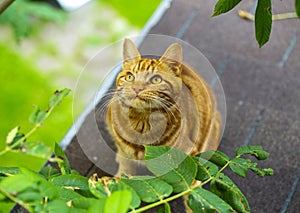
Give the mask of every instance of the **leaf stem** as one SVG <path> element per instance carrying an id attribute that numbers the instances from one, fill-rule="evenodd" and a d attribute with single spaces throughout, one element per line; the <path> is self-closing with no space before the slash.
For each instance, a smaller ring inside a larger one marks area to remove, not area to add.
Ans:
<path id="1" fill-rule="evenodd" d="M 7 146 L 5 149 L 0 152 L 0 156 L 5 154 L 10 151 L 17 146 L 23 143 L 27 137 L 28 138 L 31 135 L 40 127 L 41 127 L 42 124 L 41 123 L 37 123 L 29 132 L 17 141 L 11 146 Z"/>
<path id="2" fill-rule="evenodd" d="M 0 188 L 0 193 L 2 194 L 13 202 L 16 203 L 20 204 L 23 208 L 24 207 L 29 213 L 31 211 L 30 206 L 28 203 L 25 203 L 20 200 L 17 199 L 13 196 Z"/>
<path id="3" fill-rule="evenodd" d="M 205 181 L 200 184 L 193 187 L 189 188 L 186 190 L 178 194 L 176 194 L 172 196 L 165 199 L 163 199 L 154 203 L 152 203 L 141 208 L 137 209 L 135 209 L 129 212 L 130 213 L 140 213 L 142 212 L 150 209 L 156 207 L 165 203 L 167 203 L 183 196 L 189 193 L 195 189 L 196 188 L 201 187 L 208 183 L 216 177 L 212 176 Z M 217 173 L 215 176 L 216 176 L 222 172 L 230 163 L 230 161 L 228 161 Z"/>

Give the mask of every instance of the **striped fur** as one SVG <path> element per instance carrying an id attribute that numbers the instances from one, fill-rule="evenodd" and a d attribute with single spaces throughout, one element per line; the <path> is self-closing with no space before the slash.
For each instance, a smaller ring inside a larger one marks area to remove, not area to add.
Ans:
<path id="1" fill-rule="evenodd" d="M 144 145 L 163 145 L 176 147 L 184 151 L 189 154 L 193 155 L 206 150 L 217 149 L 219 143 L 220 131 L 220 119 L 213 92 L 204 80 L 189 66 L 182 62 L 182 52 L 180 44 L 172 44 L 160 59 L 142 58 L 134 45 L 130 40 L 126 39 L 124 43 L 124 59 L 122 70 L 117 77 L 116 82 L 116 92 L 108 106 L 107 115 L 107 122 L 109 131 L 115 141 L 118 151 L 118 160 L 120 165 L 118 175 L 125 173 L 129 175 L 135 175 L 135 171 L 134 165 L 130 159 L 137 160 L 143 160 L 144 156 Z"/>

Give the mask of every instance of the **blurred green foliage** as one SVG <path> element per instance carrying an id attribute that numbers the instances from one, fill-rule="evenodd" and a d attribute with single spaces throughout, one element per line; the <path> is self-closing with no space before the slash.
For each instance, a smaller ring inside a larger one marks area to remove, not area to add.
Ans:
<path id="1" fill-rule="evenodd" d="M 162 0 L 138 0 L 140 1 L 132 0 L 100 0 L 101 2 L 105 2 L 112 5 L 116 10 L 130 22 L 134 25 L 135 25 L 141 28 L 144 26 L 147 21 L 151 16 L 161 1 Z"/>
<path id="2" fill-rule="evenodd" d="M 20 39 L 27 36 L 31 33 L 33 26 L 37 24 L 36 21 L 39 20 L 62 22 L 66 19 L 66 14 L 62 11 L 49 6 L 48 4 L 41 2 L 32 1 L 24 0 L 18 0 L 8 7 L 0 17 L 0 23 L 5 24 L 9 24 L 13 28 L 15 37 L 18 42 Z"/>
<path id="3" fill-rule="evenodd" d="M 0 43 L 0 63 L 1 65 L 0 80 L 1 89 L 0 98 L 0 149 L 4 147 L 5 137 L 10 130 L 17 125 L 21 125 L 24 131 L 25 131 L 32 127 L 28 120 L 28 114 L 32 111 L 35 104 L 37 105 L 44 104 L 46 99 L 52 94 L 55 89 L 47 79 L 47 78 L 41 76 L 38 72 L 29 62 L 22 58 L 16 53 L 12 52 L 6 45 Z M 59 142 L 66 132 L 72 123 L 71 104 L 71 99 L 69 96 L 57 110 L 58 112 L 51 117 L 47 123 L 47 127 L 40 130 L 38 134 L 32 136 L 32 141 L 37 138 L 46 144 L 52 146 L 55 142 Z"/>

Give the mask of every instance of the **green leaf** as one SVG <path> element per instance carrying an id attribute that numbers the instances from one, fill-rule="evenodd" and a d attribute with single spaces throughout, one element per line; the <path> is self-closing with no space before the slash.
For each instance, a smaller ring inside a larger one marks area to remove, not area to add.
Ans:
<path id="1" fill-rule="evenodd" d="M 20 128 L 18 125 L 17 127 L 16 127 L 9 132 L 6 138 L 6 144 L 8 144 L 8 145 L 12 143 L 17 135 L 18 132 Z"/>
<path id="2" fill-rule="evenodd" d="M 161 179 L 165 181 L 173 187 L 174 192 L 180 192 L 185 190 L 189 188 L 196 176 L 197 170 L 197 165 L 190 155 L 189 156 L 183 152 L 177 149 L 163 146 L 146 146 L 146 151 L 145 158 L 147 167 L 150 171 Z"/>
<path id="3" fill-rule="evenodd" d="M 204 181 L 213 176 L 219 171 L 219 167 L 213 163 L 209 161 L 198 156 L 194 156 L 193 158 L 196 162 L 198 166 L 197 175 L 196 174 L 196 179 L 200 181 Z"/>
<path id="4" fill-rule="evenodd" d="M 63 213 L 69 213 L 70 209 L 64 201 L 60 199 L 56 199 L 56 200 L 51 201 L 48 203 L 46 203 L 46 204 L 43 210 L 45 211 L 43 212 L 52 213 L 58 213 L 56 212 Z"/>
<path id="5" fill-rule="evenodd" d="M 38 186 L 38 190 L 39 188 L 40 193 L 43 197 L 47 197 L 47 198 L 52 200 L 53 199 L 59 196 L 58 192 L 57 187 L 54 186 L 54 185 L 47 181 L 43 180 Z"/>
<path id="6" fill-rule="evenodd" d="M 256 174 L 261 177 L 268 176 L 273 176 L 274 174 L 274 170 L 271 168 L 263 168 L 251 167 L 251 170 Z"/>
<path id="7" fill-rule="evenodd" d="M 229 204 L 228 204 L 223 200 L 219 197 L 211 192 L 201 188 L 195 188 L 190 194 L 187 202 L 190 208 L 196 213 L 214 213 L 215 211 L 225 213 L 235 212 L 234 211 Z"/>
<path id="8" fill-rule="evenodd" d="M 37 122 L 37 117 L 40 112 L 40 108 L 38 106 L 34 106 L 34 110 L 33 111 L 29 117 L 29 122 L 32 124 L 36 124 Z"/>
<path id="9" fill-rule="evenodd" d="M 158 209 L 157 213 L 171 213 L 171 208 L 169 203 L 166 203 Z"/>
<path id="10" fill-rule="evenodd" d="M 295 10 L 298 17 L 299 19 L 300 17 L 300 0 L 295 0 Z"/>
<path id="11" fill-rule="evenodd" d="M 109 188 L 112 193 L 116 191 L 120 191 L 127 190 L 131 192 L 132 197 L 130 205 L 131 208 L 136 208 L 140 206 L 141 202 L 141 200 L 139 196 L 135 190 L 134 189 L 134 188 L 124 182 L 112 182 L 112 184 L 108 185 Z"/>
<path id="12" fill-rule="evenodd" d="M 80 209 L 86 209 L 86 210 L 90 208 L 90 206 L 92 206 L 95 201 L 96 203 L 97 199 L 93 198 L 89 198 L 81 197 L 80 198 L 76 198 L 72 200 L 72 207 L 74 207 Z"/>
<path id="13" fill-rule="evenodd" d="M 8 24 L 13 28 L 16 40 L 20 42 L 20 39 L 29 35 L 35 22 L 38 19 L 34 19 L 35 21 L 32 21 L 32 17 L 38 18 L 43 20 L 60 22 L 64 21 L 66 16 L 64 12 L 58 9 L 53 8 L 47 4 L 39 2 L 19 0 L 13 3 L 10 7 L 5 10 L 3 14 L 1 14 L 0 18 L 0 22 Z"/>
<path id="14" fill-rule="evenodd" d="M 73 190 L 80 190 L 78 189 L 85 190 L 89 190 L 88 182 L 88 178 L 78 175 L 70 174 L 66 174 L 68 175 L 63 175 L 55 177 L 54 177 L 50 180 L 55 186 L 59 186 L 72 189 Z"/>
<path id="15" fill-rule="evenodd" d="M 256 39 L 259 45 L 259 47 L 261 47 L 269 40 L 272 26 L 272 9 L 271 0 L 258 0 L 258 2 L 255 14 L 255 27 Z"/>
<path id="16" fill-rule="evenodd" d="M 250 208 L 248 202 L 246 198 L 239 189 L 232 181 L 230 178 L 221 173 L 221 174 L 211 181 L 210 188 L 210 189 L 213 193 L 217 195 L 229 204 L 230 204 L 235 211 L 240 212 L 247 213 L 245 212 L 250 212 Z"/>
<path id="17" fill-rule="evenodd" d="M 78 192 L 70 189 L 64 188 L 63 188 L 59 186 L 56 186 L 56 191 L 57 189 L 58 195 L 59 197 L 67 202 L 74 199 L 78 198 L 82 198 L 83 196 L 78 193 L 76 193 Z"/>
<path id="18" fill-rule="evenodd" d="M 112 194 L 110 197 L 108 197 L 105 203 L 104 209 L 104 213 L 126 213 L 129 208 L 131 202 L 132 196 L 130 192 L 131 191 L 124 190 L 122 191 L 117 191 L 113 193 Z"/>
<path id="19" fill-rule="evenodd" d="M 71 172 L 70 165 L 68 160 L 65 154 L 60 146 L 56 143 L 54 148 L 54 152 L 57 157 L 61 160 L 63 160 L 57 162 L 60 169 L 63 175 L 64 174 L 70 174 Z"/>
<path id="20" fill-rule="evenodd" d="M 248 154 L 255 156 L 258 160 L 265 160 L 269 157 L 269 153 L 263 150 L 264 149 L 260 146 L 243 146 L 241 147 L 237 150 L 236 155 L 239 156 L 243 155 Z"/>
<path id="21" fill-rule="evenodd" d="M 27 190 L 18 194 L 17 195 L 16 197 L 17 199 L 22 201 L 26 203 L 35 203 L 33 202 L 37 203 L 42 201 L 43 200 L 43 196 L 39 193 L 41 192 L 29 190 L 27 192 Z"/>
<path id="22" fill-rule="evenodd" d="M 232 171 L 236 174 L 240 176 L 245 178 L 250 167 L 249 162 L 250 161 L 242 158 L 235 158 L 231 160 L 229 166 Z"/>
<path id="23" fill-rule="evenodd" d="M 19 168 L 17 167 L 0 167 L 0 176 L 4 175 L 5 176 L 12 176 L 17 174 L 21 174 L 21 172 Z"/>
<path id="24" fill-rule="evenodd" d="M 219 166 L 222 167 L 226 165 L 230 159 L 226 154 L 221 152 L 222 151 L 215 150 L 211 150 L 204 152 L 197 155 L 195 156 L 197 156 L 210 161 Z"/>
<path id="25" fill-rule="evenodd" d="M 104 213 L 104 208 L 106 200 L 107 199 L 97 199 L 89 208 L 87 212 L 88 213 L 93 213 L 97 212 L 98 213 Z"/>
<path id="26" fill-rule="evenodd" d="M 219 0 L 216 4 L 214 9 L 214 13 L 213 11 L 212 17 L 217 16 L 223 13 L 225 13 L 229 11 L 237 5 L 241 0 Z"/>
<path id="27" fill-rule="evenodd" d="M 97 176 L 97 175 L 94 174 L 94 175 L 89 178 L 88 183 L 90 192 L 96 197 L 100 199 L 105 198 L 109 195 L 108 194 L 104 187 L 104 186 L 99 180 Z"/>
<path id="28" fill-rule="evenodd" d="M 35 181 L 30 178 L 27 177 L 22 174 L 17 174 L 19 175 L 13 175 L 15 176 L 5 178 L 4 180 L 0 182 L 0 189 L 10 194 L 16 194 L 20 192 L 21 192 L 27 188 L 32 186 L 35 185 Z"/>
<path id="29" fill-rule="evenodd" d="M 161 180 L 151 176 L 135 176 L 135 177 L 128 179 L 122 179 L 122 183 L 123 182 L 127 184 L 134 189 L 142 200 L 142 201 L 150 203 L 153 202 L 157 201 L 169 196 L 173 191 L 173 188 L 167 183 Z"/>
<path id="30" fill-rule="evenodd" d="M 58 176 L 60 174 L 58 170 L 52 166 L 51 165 L 47 165 L 43 167 L 42 167 L 40 171 L 39 170 L 39 174 L 43 176 L 44 178 L 48 180 L 49 179 L 55 176 Z"/>
<path id="31" fill-rule="evenodd" d="M 52 108 L 56 106 L 69 94 L 71 90 L 70 89 L 66 89 L 66 88 L 60 91 L 55 91 L 54 95 L 51 96 L 49 100 L 48 106 L 50 107 L 48 108 Z"/>
<path id="32" fill-rule="evenodd" d="M 46 119 L 49 115 L 49 111 L 41 111 L 37 114 L 36 121 L 34 121 L 38 124 L 39 123 L 41 123 L 46 120 Z"/>
<path id="33" fill-rule="evenodd" d="M 36 156 L 47 159 L 51 156 L 52 152 L 51 148 L 42 143 L 38 142 L 26 142 L 23 147 L 22 151 L 26 153 L 31 155 Z"/>

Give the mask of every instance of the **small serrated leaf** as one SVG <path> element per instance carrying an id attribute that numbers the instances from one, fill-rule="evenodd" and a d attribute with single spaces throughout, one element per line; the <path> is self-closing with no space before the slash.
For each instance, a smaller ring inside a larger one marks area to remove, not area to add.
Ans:
<path id="1" fill-rule="evenodd" d="M 226 154 L 218 150 L 211 150 L 204 152 L 197 155 L 195 156 L 198 156 L 204 159 L 208 160 L 221 167 L 225 166 L 227 164 L 230 159 Z"/>
<path id="2" fill-rule="evenodd" d="M 255 14 L 255 29 L 256 39 L 259 45 L 259 47 L 261 47 L 269 40 L 271 32 L 272 24 L 272 9 L 271 0 L 258 0 L 258 2 Z"/>
<path id="3" fill-rule="evenodd" d="M 246 198 L 236 185 L 233 182 L 230 178 L 225 175 L 221 173 L 216 178 L 211 181 L 210 185 L 210 189 L 213 193 L 217 195 L 227 203 L 231 205 L 231 206 L 235 211 L 240 212 L 248 213 L 250 212 L 250 208 L 248 202 Z"/>
<path id="4" fill-rule="evenodd" d="M 241 0 L 219 0 L 216 4 L 214 9 L 214 13 L 213 11 L 212 17 L 219 15 L 223 13 L 225 13 L 229 11 L 235 7 Z"/>
<path id="5" fill-rule="evenodd" d="M 9 132 L 6 138 L 6 144 L 9 145 L 12 143 L 17 135 L 20 128 L 18 125 L 17 127 L 16 127 Z"/>
<path id="6" fill-rule="evenodd" d="M 48 105 L 50 109 L 51 108 L 52 108 L 56 106 L 69 94 L 71 90 L 66 88 L 64 89 L 59 91 L 55 91 L 55 93 L 50 97 Z"/>
<path id="7" fill-rule="evenodd" d="M 254 156 L 259 160 L 265 160 L 269 157 L 269 153 L 263 150 L 262 146 L 243 146 L 239 148 L 236 153 L 236 156 L 240 156 L 242 155 L 249 154 Z"/>
<path id="8" fill-rule="evenodd" d="M 190 208 L 196 213 L 214 213 L 215 211 L 225 213 L 235 212 L 234 211 L 229 204 L 228 204 L 218 196 L 211 192 L 202 188 L 195 188 L 190 194 L 187 202 Z"/>
<path id="9" fill-rule="evenodd" d="M 235 158 L 231 160 L 229 166 L 232 171 L 236 174 L 240 176 L 245 178 L 250 167 L 249 162 L 248 160 L 241 158 Z"/>

